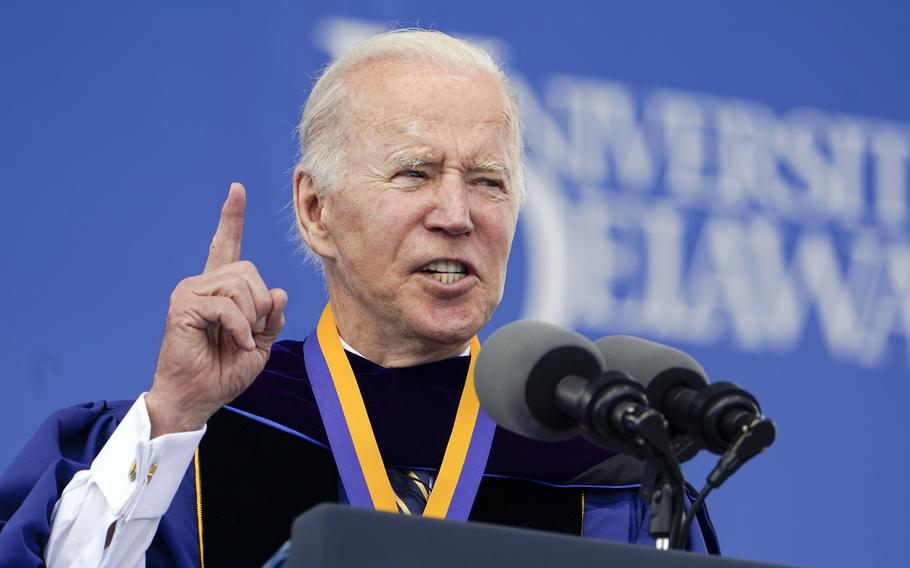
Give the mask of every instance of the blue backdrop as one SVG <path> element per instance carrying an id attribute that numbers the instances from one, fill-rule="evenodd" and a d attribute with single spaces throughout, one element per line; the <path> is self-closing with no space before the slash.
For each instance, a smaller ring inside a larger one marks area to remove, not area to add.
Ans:
<path id="1" fill-rule="evenodd" d="M 133 398 L 150 384 L 170 291 L 182 277 L 199 272 L 230 180 L 245 182 L 249 200 L 244 250 L 270 284 L 290 291 L 287 338 L 308 333 L 325 301 L 320 282 L 288 241 L 290 172 L 296 153 L 293 127 L 317 69 L 354 40 L 392 25 L 420 25 L 486 42 L 507 64 L 520 93 L 531 161 L 529 194 L 513 255 L 506 299 L 487 332 L 518 317 L 547 318 L 594 337 L 628 331 L 690 350 L 716 380 L 736 380 L 754 393 L 779 426 L 779 441 L 708 499 L 725 553 L 734 556 L 813 566 L 899 565 L 904 557 L 898 545 L 910 529 L 910 488 L 901 477 L 910 462 L 901 409 L 910 394 L 910 261 L 907 159 L 910 154 L 907 7 L 869 2 L 712 2 L 494 3 L 471 0 L 436 6 L 410 0 L 370 2 L 177 3 L 166 5 L 4 3 L 0 9 L 0 237 L 3 242 L 0 409 L 0 466 L 6 465 L 43 417 L 57 407 L 97 398 Z M 714 459 L 704 455 L 686 468 L 691 482 L 700 486 Z"/>

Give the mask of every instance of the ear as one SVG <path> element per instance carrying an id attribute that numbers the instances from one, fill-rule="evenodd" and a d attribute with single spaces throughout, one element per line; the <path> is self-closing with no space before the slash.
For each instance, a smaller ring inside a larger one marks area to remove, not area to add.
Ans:
<path id="1" fill-rule="evenodd" d="M 314 252 L 324 258 L 333 258 L 335 251 L 334 242 L 330 233 L 326 227 L 325 221 L 328 214 L 325 195 L 320 196 L 316 188 L 311 175 L 299 166 L 294 171 L 294 207 L 298 228 L 303 239 Z"/>

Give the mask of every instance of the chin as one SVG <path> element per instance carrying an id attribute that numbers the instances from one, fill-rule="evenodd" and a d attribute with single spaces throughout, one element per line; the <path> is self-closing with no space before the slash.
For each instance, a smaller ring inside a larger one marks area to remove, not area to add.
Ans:
<path id="1" fill-rule="evenodd" d="M 445 310 L 429 310 L 416 314 L 413 327 L 418 334 L 435 343 L 456 345 L 467 343 L 482 327 L 487 321 L 475 310 L 471 310 L 467 313 L 461 310 L 443 309 Z"/>

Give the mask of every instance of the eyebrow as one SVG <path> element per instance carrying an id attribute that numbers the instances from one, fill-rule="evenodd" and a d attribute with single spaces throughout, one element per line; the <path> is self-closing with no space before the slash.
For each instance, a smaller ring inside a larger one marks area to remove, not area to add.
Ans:
<path id="1" fill-rule="evenodd" d="M 404 154 L 393 157 L 392 162 L 401 167 L 418 167 L 430 164 L 438 163 L 438 160 L 429 154 Z"/>
<path id="2" fill-rule="evenodd" d="M 477 164 L 468 168 L 468 172 L 483 172 L 500 174 L 506 177 L 510 177 L 510 169 L 502 162 L 493 160 L 495 161 L 488 161 Z"/>
<path id="3" fill-rule="evenodd" d="M 405 154 L 393 157 L 392 161 L 399 167 L 410 167 L 414 168 L 429 165 L 437 165 L 441 162 L 431 154 Z M 509 177 L 510 173 L 509 169 L 503 162 L 496 160 L 491 160 L 472 165 L 466 169 L 468 173 L 493 173 Z"/>

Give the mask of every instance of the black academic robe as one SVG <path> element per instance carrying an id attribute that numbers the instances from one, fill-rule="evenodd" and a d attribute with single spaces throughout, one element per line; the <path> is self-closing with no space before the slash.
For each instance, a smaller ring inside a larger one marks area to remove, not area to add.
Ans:
<path id="1" fill-rule="evenodd" d="M 146 555 L 148 566 L 199 566 L 199 519 L 201 511 L 205 560 L 210 565 L 258 566 L 288 538 L 292 518 L 317 503 L 345 500 L 303 361 L 302 341 L 283 341 L 275 344 L 266 368 L 246 392 L 211 418 L 198 453 L 199 476 L 191 463 Z M 647 510 L 637 496 L 642 466 L 634 460 L 592 445 L 580 438 L 553 444 L 533 441 L 499 429 L 495 434 L 489 460 L 469 519 L 630 542 L 649 543 L 646 531 Z M 0 566 L 40 566 L 48 536 L 50 514 L 62 490 L 77 471 L 88 467 L 133 402 L 101 402 L 63 409 L 48 419 L 0 478 Z M 441 462 L 466 375 L 468 356 L 404 369 L 386 369 L 355 355 L 349 355 L 385 463 L 388 467 L 436 470 Z M 693 549 L 717 552 L 716 540 L 706 514 L 701 516 L 692 537 Z"/>

